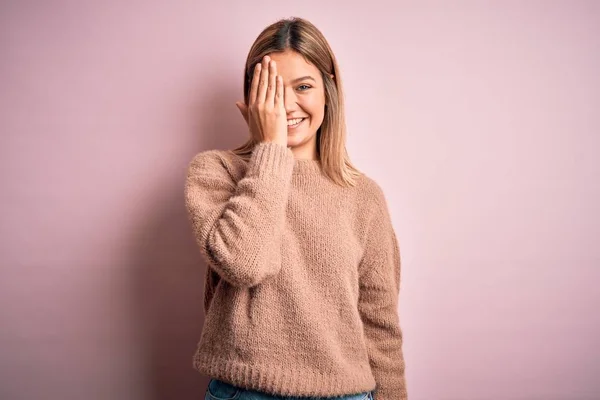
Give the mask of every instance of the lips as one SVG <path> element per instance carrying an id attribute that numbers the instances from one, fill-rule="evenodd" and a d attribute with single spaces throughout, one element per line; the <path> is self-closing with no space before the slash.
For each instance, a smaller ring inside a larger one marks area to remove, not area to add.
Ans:
<path id="1" fill-rule="evenodd" d="M 306 118 L 307 117 L 302 118 L 299 118 L 287 120 L 290 121 L 299 121 L 294 125 L 288 125 L 288 129 L 289 128 L 293 129 L 297 127 L 301 124 L 303 123 Z"/>

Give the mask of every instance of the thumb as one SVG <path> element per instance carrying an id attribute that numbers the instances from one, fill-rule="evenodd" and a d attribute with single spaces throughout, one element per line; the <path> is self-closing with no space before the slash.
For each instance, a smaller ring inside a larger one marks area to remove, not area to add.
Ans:
<path id="1" fill-rule="evenodd" d="M 248 118 L 247 107 L 245 104 L 238 101 L 235 102 L 237 103 L 235 103 L 246 122 L 247 124 L 248 122 Z"/>

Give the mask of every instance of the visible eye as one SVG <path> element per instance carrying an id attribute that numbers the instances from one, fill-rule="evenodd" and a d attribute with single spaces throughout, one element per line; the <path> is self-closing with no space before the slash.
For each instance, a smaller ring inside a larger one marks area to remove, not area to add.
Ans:
<path id="1" fill-rule="evenodd" d="M 311 88 L 311 86 L 304 84 L 302 86 L 301 84 L 298 88 L 304 87 L 309 88 Z"/>

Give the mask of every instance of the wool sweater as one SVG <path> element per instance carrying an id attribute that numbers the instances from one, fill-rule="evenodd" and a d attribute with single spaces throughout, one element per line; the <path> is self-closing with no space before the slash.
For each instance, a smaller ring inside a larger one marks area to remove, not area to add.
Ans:
<path id="1" fill-rule="evenodd" d="M 258 142 L 248 161 L 228 150 L 206 150 L 195 155 L 189 164 L 185 184 L 185 203 L 197 245 L 208 266 L 204 286 L 204 326 L 193 359 L 193 367 L 204 374 L 240 387 L 281 396 L 307 396 L 332 397 L 374 390 L 375 400 L 407 400 L 402 331 L 399 324 L 398 299 L 400 284 L 400 259 L 399 246 L 382 189 L 375 181 L 362 173 L 355 187 L 341 187 L 323 173 L 320 160 L 296 159 L 289 148 L 274 142 Z"/>

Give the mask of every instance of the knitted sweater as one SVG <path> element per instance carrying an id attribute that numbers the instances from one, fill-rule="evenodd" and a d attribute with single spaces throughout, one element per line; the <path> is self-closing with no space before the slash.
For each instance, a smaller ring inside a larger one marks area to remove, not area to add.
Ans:
<path id="1" fill-rule="evenodd" d="M 357 186 L 345 188 L 334 183 L 322 172 L 319 160 L 296 160 L 290 148 L 274 142 L 260 142 L 255 146 L 248 162 L 228 150 L 209 150 L 198 153 L 189 164 L 185 186 L 186 208 L 200 252 L 208 263 L 204 300 L 205 322 L 193 359 L 193 367 L 204 374 L 245 388 L 282 396 L 338 396 L 373 390 L 376 400 L 407 400 L 402 344 L 402 332 L 399 324 L 398 301 L 400 282 L 400 260 L 399 247 L 382 189 L 370 178 L 361 173 Z"/>

